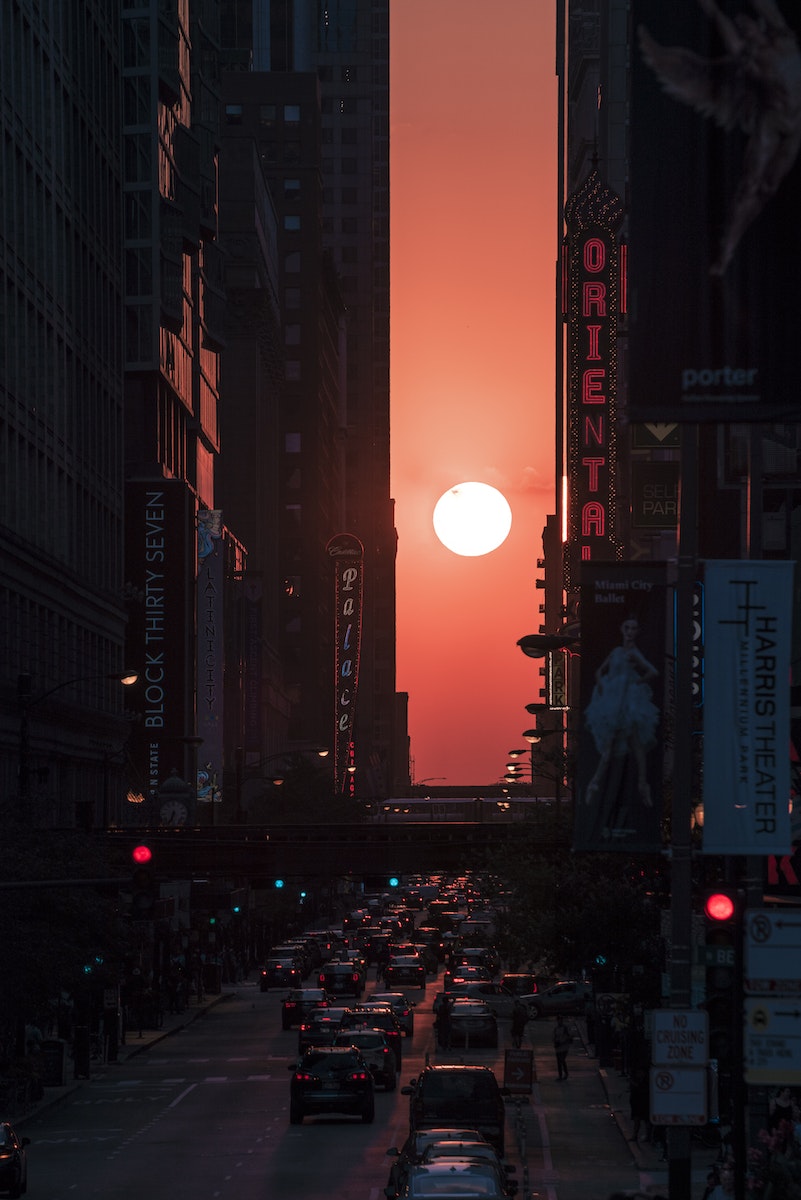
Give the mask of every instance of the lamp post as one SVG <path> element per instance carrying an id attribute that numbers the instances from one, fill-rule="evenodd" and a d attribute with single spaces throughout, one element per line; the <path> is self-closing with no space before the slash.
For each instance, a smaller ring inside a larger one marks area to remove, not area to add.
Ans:
<path id="1" fill-rule="evenodd" d="M 95 681 L 116 681 L 124 687 L 130 687 L 138 681 L 138 672 L 129 669 L 121 672 L 108 674 L 90 674 L 65 680 L 34 696 L 31 690 L 31 677 L 27 674 L 19 674 L 17 681 L 17 695 L 20 717 L 20 723 L 18 741 L 18 789 L 20 808 L 26 812 L 30 798 L 30 750 L 29 717 L 30 711 L 58 692 L 78 684 Z"/>

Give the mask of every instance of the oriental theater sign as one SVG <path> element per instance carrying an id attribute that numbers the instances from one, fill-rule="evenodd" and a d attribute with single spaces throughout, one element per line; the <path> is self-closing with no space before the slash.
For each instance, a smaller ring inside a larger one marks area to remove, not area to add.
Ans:
<path id="1" fill-rule="evenodd" d="M 567 232 L 562 264 L 562 305 L 568 328 L 567 434 L 566 457 L 568 489 L 566 574 L 568 591 L 578 587 L 580 562 L 618 558 L 619 547 L 615 492 L 616 477 L 617 333 L 619 319 L 625 310 L 625 249 L 617 239 L 623 216 L 623 204 L 594 170 L 567 203 L 565 213 Z"/>

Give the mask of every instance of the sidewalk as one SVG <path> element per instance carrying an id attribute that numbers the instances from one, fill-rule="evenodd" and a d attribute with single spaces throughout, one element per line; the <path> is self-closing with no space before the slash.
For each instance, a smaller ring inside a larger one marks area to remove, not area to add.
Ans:
<path id="1" fill-rule="evenodd" d="M 158 1042 L 192 1023 L 210 1009 L 236 993 L 236 986 L 227 986 L 219 993 L 204 996 L 200 1001 L 194 994 L 182 1013 L 164 1013 L 161 1028 L 128 1031 L 125 1043 L 119 1046 L 116 1062 L 100 1062 L 93 1059 L 90 1063 L 90 1076 L 128 1061 Z M 65 1083 L 61 1086 L 45 1087 L 43 1097 L 34 1104 L 17 1113 L 1 1114 L 14 1126 L 20 1128 L 43 1110 L 54 1106 L 79 1089 L 86 1080 L 73 1077 L 73 1060 L 67 1057 Z"/>

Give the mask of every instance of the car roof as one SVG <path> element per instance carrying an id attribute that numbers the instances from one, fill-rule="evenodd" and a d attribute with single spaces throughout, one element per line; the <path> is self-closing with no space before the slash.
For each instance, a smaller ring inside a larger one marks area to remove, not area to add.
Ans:
<path id="1" fill-rule="evenodd" d="M 492 1009 L 485 1001 L 478 998 L 455 996 L 451 1012 L 452 1017 L 459 1012 L 469 1012 L 467 1011 L 492 1013 Z"/>

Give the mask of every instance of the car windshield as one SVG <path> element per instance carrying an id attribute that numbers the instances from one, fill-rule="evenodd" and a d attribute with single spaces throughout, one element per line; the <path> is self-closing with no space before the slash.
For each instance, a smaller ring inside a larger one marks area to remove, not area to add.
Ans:
<path id="1" fill-rule="evenodd" d="M 349 1053 L 340 1047 L 334 1052 L 321 1050 L 307 1052 L 302 1061 L 302 1069 L 312 1069 L 334 1067 L 357 1067 L 361 1065 L 360 1056 L 356 1051 Z"/>
<path id="2" fill-rule="evenodd" d="M 434 1073 L 423 1077 L 423 1090 L 426 1097 L 435 1099 L 462 1098 L 477 1100 L 494 1099 L 497 1090 L 494 1079 L 480 1074 L 468 1073 L 464 1074 L 460 1073 Z"/>

